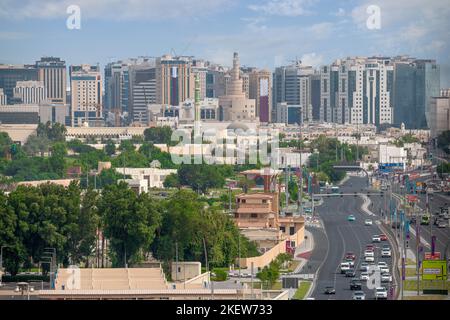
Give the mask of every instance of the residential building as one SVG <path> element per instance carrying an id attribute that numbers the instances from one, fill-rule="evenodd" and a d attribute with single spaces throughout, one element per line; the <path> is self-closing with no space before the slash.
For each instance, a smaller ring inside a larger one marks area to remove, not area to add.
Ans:
<path id="1" fill-rule="evenodd" d="M 376 57 L 367 58 L 363 57 L 355 57 L 342 60 L 338 59 L 333 64 L 321 67 L 320 74 L 321 79 L 320 92 L 320 112 L 319 116 L 321 121 L 338 123 L 343 124 L 373 124 L 379 126 L 393 123 L 393 108 L 392 104 L 393 84 L 393 67 L 390 62 L 390 58 Z"/>
<path id="2" fill-rule="evenodd" d="M 71 96 L 71 126 L 97 126 L 102 122 L 103 114 L 102 91 L 102 78 L 99 65 L 94 66 L 83 64 L 84 65 L 70 66 Z"/>
<path id="3" fill-rule="evenodd" d="M 43 57 L 38 61 L 36 61 L 36 67 L 38 74 L 38 80 L 43 82 L 45 88 L 46 94 L 46 98 L 50 103 L 55 104 L 59 104 L 66 105 L 67 101 L 66 99 L 67 93 L 67 74 L 65 61 L 61 60 L 60 58 L 54 57 Z"/>
<path id="4" fill-rule="evenodd" d="M 18 100 L 22 104 L 39 104 L 45 101 L 47 95 L 46 90 L 44 86 L 44 81 L 18 81 L 15 88 L 13 92 L 14 98 Z"/>

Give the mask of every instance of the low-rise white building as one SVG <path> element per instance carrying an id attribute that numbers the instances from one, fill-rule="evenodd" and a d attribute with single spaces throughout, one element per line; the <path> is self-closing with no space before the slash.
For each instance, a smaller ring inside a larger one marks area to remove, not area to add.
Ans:
<path id="1" fill-rule="evenodd" d="M 143 180 L 147 182 L 147 188 L 164 188 L 163 184 L 166 177 L 173 173 L 177 173 L 177 169 L 170 169 L 148 168 L 116 168 L 117 173 L 127 176 L 131 176 L 131 180 Z"/>

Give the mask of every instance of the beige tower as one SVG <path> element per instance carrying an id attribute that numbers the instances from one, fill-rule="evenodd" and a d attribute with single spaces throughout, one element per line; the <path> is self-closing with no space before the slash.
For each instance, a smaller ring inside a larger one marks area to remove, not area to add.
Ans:
<path id="1" fill-rule="evenodd" d="M 231 71 L 231 77 L 227 87 L 227 95 L 219 97 L 219 119 L 225 121 L 251 121 L 256 119 L 256 112 L 255 99 L 248 99 L 243 89 L 243 81 L 240 76 L 240 61 L 237 53 L 234 53 L 233 62 L 233 68 Z"/>

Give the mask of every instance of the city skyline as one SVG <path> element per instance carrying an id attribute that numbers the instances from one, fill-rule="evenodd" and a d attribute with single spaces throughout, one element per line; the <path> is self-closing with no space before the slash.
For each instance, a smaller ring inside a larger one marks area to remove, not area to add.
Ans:
<path id="1" fill-rule="evenodd" d="M 128 1 L 119 1 L 114 5 L 107 5 L 106 1 L 91 3 L 84 1 L 77 1 L 81 11 L 81 30 L 70 30 L 66 27 L 68 1 L 41 0 L 38 4 L 28 1 L 17 3 L 7 0 L 1 0 L 0 5 L 1 28 L 0 37 L 3 54 L 0 63 L 31 63 L 42 56 L 59 56 L 66 60 L 67 65 L 86 63 L 105 65 L 109 62 L 137 56 L 160 56 L 167 53 L 193 56 L 229 66 L 229 56 L 236 51 L 240 53 L 242 65 L 273 69 L 278 66 L 289 64 L 293 60 L 298 59 L 315 67 L 349 56 L 391 56 L 407 54 L 413 57 L 435 59 L 441 64 L 441 87 L 450 87 L 450 58 L 448 54 L 449 23 L 445 18 L 449 10 L 443 1 L 428 1 L 425 9 L 420 1 L 397 1 L 393 4 L 387 1 L 368 2 L 364 1 L 307 1 L 303 0 L 227 1 L 191 1 L 188 6 L 179 1 L 152 1 L 152 3 L 138 2 L 128 6 Z M 371 3 L 380 7 L 381 29 L 367 29 L 366 22 L 369 16 L 365 11 Z"/>

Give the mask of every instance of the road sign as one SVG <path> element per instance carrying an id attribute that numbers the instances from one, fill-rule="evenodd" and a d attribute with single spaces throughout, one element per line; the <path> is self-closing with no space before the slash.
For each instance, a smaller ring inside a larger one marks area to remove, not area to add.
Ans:
<path id="1" fill-rule="evenodd" d="M 422 280 L 447 280 L 447 262 L 444 260 L 423 260 L 423 265 Z"/>
<path id="2" fill-rule="evenodd" d="M 439 252 L 434 252 L 434 254 L 433 254 L 430 252 L 425 252 L 424 256 L 425 260 L 440 260 L 441 258 L 441 253 Z"/>

